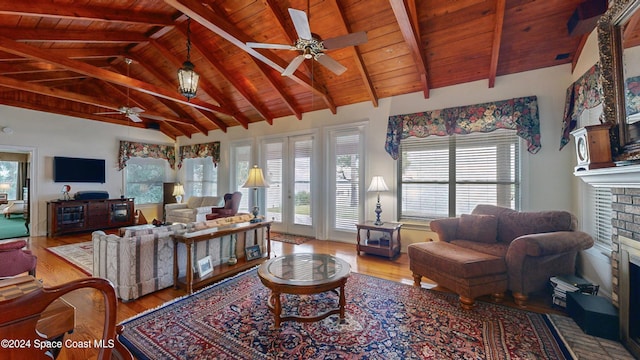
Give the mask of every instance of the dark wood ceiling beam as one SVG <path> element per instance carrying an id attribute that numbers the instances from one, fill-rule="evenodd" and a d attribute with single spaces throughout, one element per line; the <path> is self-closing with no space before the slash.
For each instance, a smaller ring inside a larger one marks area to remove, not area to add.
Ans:
<path id="1" fill-rule="evenodd" d="M 60 67 L 52 67 L 49 63 L 31 60 L 28 62 L 24 62 L 14 65 L 6 63 L 0 63 L 0 75 L 15 75 L 41 73 L 70 72 L 74 72 L 72 70 Z M 92 59 L 94 60 L 85 61 L 85 63 L 98 68 L 106 69 L 110 68 L 109 62 L 104 59 Z"/>
<path id="2" fill-rule="evenodd" d="M 86 104 L 96 106 L 115 111 L 117 111 L 123 104 L 110 103 L 102 99 L 95 98 L 91 96 L 76 93 L 32 83 L 28 83 L 2 76 L 0 76 L 0 86 L 6 87 L 52 97 Z M 178 122 L 188 124 L 190 123 L 186 120 L 175 117 L 169 117 L 161 114 L 150 112 L 145 112 L 145 114 L 164 118 L 168 121 Z"/>
<path id="3" fill-rule="evenodd" d="M 203 91 L 217 102 L 223 107 L 230 109 L 231 113 L 230 115 L 234 117 L 234 119 L 246 129 L 248 129 L 249 119 L 233 105 L 231 101 L 223 94 L 204 76 L 200 76 L 198 84 L 199 91 Z M 160 52 L 166 60 L 172 63 L 176 66 L 176 70 L 182 67 L 183 60 L 179 59 L 169 50 L 157 41 L 151 39 L 150 43 L 154 48 Z"/>
<path id="4" fill-rule="evenodd" d="M 114 48 L 67 48 L 69 49 L 62 48 L 48 49 L 47 51 L 58 56 L 64 56 L 73 59 L 98 59 L 120 57 L 125 55 L 120 48 L 112 47 Z M 0 57 L 0 62 L 8 62 L 33 61 L 32 59 L 26 58 L 12 54 L 2 54 Z"/>
<path id="5" fill-rule="evenodd" d="M 420 76 L 424 95 L 425 98 L 429 98 L 429 91 L 427 67 L 427 62 L 421 47 L 420 44 L 420 40 L 414 24 L 409 12 L 409 7 L 415 8 L 415 0 L 394 0 L 390 0 L 390 3 L 404 39 L 409 48 Z M 408 5 L 407 1 L 412 2 Z"/>
<path id="6" fill-rule="evenodd" d="M 244 51 L 250 55 L 255 57 L 264 62 L 269 66 L 282 73 L 288 64 L 282 59 L 267 51 L 263 53 L 257 51 L 247 46 L 245 42 L 254 42 L 256 41 L 239 30 L 225 19 L 203 5 L 201 1 L 195 0 L 164 0 L 165 2 L 193 19 L 210 30 Z M 321 97 L 332 113 L 336 114 L 336 107 L 333 101 L 325 89 L 321 87 L 316 83 L 314 84 L 309 77 L 303 74 L 299 70 L 289 78 L 304 87 L 312 91 L 317 95 Z"/>
<path id="7" fill-rule="evenodd" d="M 119 31 L 62 31 L 55 29 L 21 29 L 17 32 L 15 28 L 0 28 L 0 36 L 5 36 L 21 42 L 45 42 L 68 43 L 81 43 L 85 44 L 92 43 L 97 43 L 101 44 L 110 43 L 140 43 L 149 40 L 144 34 L 131 32 Z"/>
<path id="8" fill-rule="evenodd" d="M 155 96 L 165 98 L 186 105 L 199 108 L 204 110 L 223 113 L 233 116 L 234 114 L 228 109 L 195 99 L 188 101 L 175 91 L 171 91 L 110 71 L 94 67 L 83 62 L 52 54 L 44 50 L 40 49 L 14 41 L 8 38 L 0 36 L 0 50 L 26 57 L 43 60 L 61 67 L 105 81 L 123 86 Z"/>
<path id="9" fill-rule="evenodd" d="M 39 111 L 80 118 L 121 125 L 126 125 L 135 127 L 144 128 L 144 125 L 140 123 L 136 123 L 125 120 L 121 120 L 105 116 L 91 114 L 70 110 L 64 109 L 57 107 L 46 106 L 45 104 L 30 102 L 23 102 L 4 98 L 0 98 L 0 104 L 27 109 Z"/>
<path id="10" fill-rule="evenodd" d="M 573 73 L 577 65 L 578 61 L 590 34 L 591 33 L 586 33 L 581 36 L 580 40 L 572 59 L 571 66 L 571 72 Z"/>
<path id="11" fill-rule="evenodd" d="M 160 98 L 156 98 L 160 101 L 167 107 L 173 111 L 179 116 L 183 118 L 189 118 L 193 119 L 192 126 L 205 135 L 208 135 L 208 129 L 199 123 L 176 103 Z M 173 84 L 166 80 L 166 76 L 152 66 L 148 62 L 134 56 L 132 58 L 159 82 L 165 87 L 169 88 L 173 86 Z M 211 122 L 224 132 L 227 132 L 227 125 L 220 119 L 216 118 L 214 114 L 197 109 L 202 115 L 206 114 L 211 116 L 211 118 L 207 117 Z"/>
<path id="12" fill-rule="evenodd" d="M 162 14 L 156 14 L 145 12 L 140 12 L 129 9 L 115 9 L 93 5 L 89 6 L 84 6 L 77 4 L 65 6 L 46 0 L 32 0 L 26 1 L 4 0 L 0 0 L 0 14 L 6 15 L 25 16 L 30 16 L 50 18 L 55 18 L 78 19 L 96 21 L 114 22 L 143 24 L 165 26 L 170 26 L 174 23 L 172 17 Z"/>
<path id="13" fill-rule="evenodd" d="M 368 94 L 370 99 L 375 107 L 378 107 L 378 97 L 375 91 L 372 81 L 364 64 L 364 61 L 361 53 L 357 46 L 351 46 L 350 49 L 354 58 L 356 65 L 362 79 L 364 87 Z M 328 1 L 339 15 L 340 20 L 338 24 L 345 35 L 353 32 L 347 20 L 343 10 L 336 0 Z"/>
<path id="14" fill-rule="evenodd" d="M 504 21 L 505 12 L 506 6 L 506 0 L 497 0 L 496 2 L 495 21 L 493 37 L 491 56 L 489 74 L 488 80 L 489 88 L 494 88 L 497 72 L 502 36 Z"/>
<path id="15" fill-rule="evenodd" d="M 223 76 L 227 82 L 231 84 L 234 88 L 269 124 L 273 125 L 273 117 L 265 107 L 256 100 L 245 90 L 245 86 L 237 81 L 220 65 L 218 60 L 213 57 L 214 49 L 211 49 L 211 46 L 205 46 L 195 34 L 191 34 L 191 39 L 192 45 L 197 51 L 201 53 L 203 60 L 205 60 L 209 66 L 215 67 L 219 74 Z M 182 26 L 176 27 L 181 31 L 186 39 L 186 28 Z"/>

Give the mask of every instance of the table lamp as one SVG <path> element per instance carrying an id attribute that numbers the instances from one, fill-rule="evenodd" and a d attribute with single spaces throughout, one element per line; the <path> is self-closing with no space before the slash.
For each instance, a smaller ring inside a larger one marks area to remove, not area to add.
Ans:
<path id="1" fill-rule="evenodd" d="M 254 188 L 254 198 L 255 200 L 254 205 L 252 213 L 255 217 L 249 221 L 252 223 L 259 222 L 262 220 L 257 217 L 259 212 L 258 201 L 258 197 L 257 192 L 258 188 L 268 188 L 269 186 L 267 182 L 265 181 L 262 170 L 256 165 L 250 169 L 247 180 L 243 186 L 243 188 Z"/>
<path id="2" fill-rule="evenodd" d="M 172 194 L 176 199 L 177 203 L 181 203 L 183 196 L 185 193 L 183 185 L 179 183 L 178 183 L 174 185 L 173 194 Z"/>
<path id="3" fill-rule="evenodd" d="M 376 221 L 373 223 L 378 226 L 384 224 L 380 219 L 380 215 L 382 211 L 380 201 L 380 192 L 388 191 L 389 190 L 382 176 L 374 176 L 368 189 L 368 192 L 377 192 L 377 202 L 375 211 L 376 215 Z"/>

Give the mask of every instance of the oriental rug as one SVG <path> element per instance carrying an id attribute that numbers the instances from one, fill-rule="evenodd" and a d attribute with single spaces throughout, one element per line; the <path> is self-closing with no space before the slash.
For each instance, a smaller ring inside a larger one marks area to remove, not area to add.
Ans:
<path id="1" fill-rule="evenodd" d="M 252 269 L 245 273 L 137 316 L 124 322 L 123 342 L 139 359 L 388 359 L 572 359 L 571 354 L 557 337 L 546 315 L 479 301 L 474 311 L 461 310 L 456 295 L 416 287 L 352 272 L 346 284 L 346 321 L 342 325 L 336 315 L 312 323 L 283 322 L 279 330 L 274 328 L 273 316 L 266 305 L 270 292 L 260 282 L 256 270 Z M 284 313 L 300 315 L 318 311 L 337 304 L 337 295 L 331 292 L 318 295 L 305 296 L 283 295 Z"/>
<path id="2" fill-rule="evenodd" d="M 91 241 L 86 242 L 51 247 L 47 248 L 48 251 L 56 255 L 64 260 L 68 263 L 76 267 L 86 274 L 91 276 L 93 269 L 93 245 Z"/>
<path id="3" fill-rule="evenodd" d="M 271 240 L 276 241 L 295 244 L 298 245 L 302 244 L 310 240 L 312 240 L 315 238 L 299 235 L 289 234 L 274 232 L 272 231 L 270 235 L 271 235 Z"/>

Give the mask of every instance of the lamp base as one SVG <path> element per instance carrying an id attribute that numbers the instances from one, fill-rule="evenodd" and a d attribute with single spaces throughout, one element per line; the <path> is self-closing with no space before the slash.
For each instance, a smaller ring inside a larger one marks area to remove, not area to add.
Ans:
<path id="1" fill-rule="evenodd" d="M 262 222 L 262 219 L 260 218 L 258 218 L 259 210 L 258 206 L 254 206 L 253 210 L 252 211 L 253 216 L 254 214 L 254 218 L 250 220 L 250 223 L 253 223 Z"/>
<path id="2" fill-rule="evenodd" d="M 376 220 L 373 225 L 380 226 L 384 224 L 381 220 L 380 217 L 380 215 L 382 211 L 380 202 L 378 200 L 375 211 L 376 215 Z"/>

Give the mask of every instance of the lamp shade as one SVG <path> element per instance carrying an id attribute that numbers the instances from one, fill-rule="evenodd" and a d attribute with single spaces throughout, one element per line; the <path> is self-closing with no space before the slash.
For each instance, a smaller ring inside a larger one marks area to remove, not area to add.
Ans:
<path id="1" fill-rule="evenodd" d="M 250 169 L 247 180 L 243 186 L 245 188 L 265 188 L 269 187 L 268 183 L 265 181 L 262 170 L 255 164 L 254 167 Z"/>
<path id="2" fill-rule="evenodd" d="M 389 191 L 389 190 L 382 176 L 374 176 L 368 189 L 368 192 L 378 192 Z"/>
<path id="3" fill-rule="evenodd" d="M 171 195 L 176 196 L 183 196 L 185 193 L 184 188 L 182 184 L 176 184 L 174 185 L 173 194 Z"/>
<path id="4" fill-rule="evenodd" d="M 11 184 L 5 183 L 0 183 L 0 191 L 4 191 L 5 192 L 9 190 L 11 186 L 9 185 Z"/>

